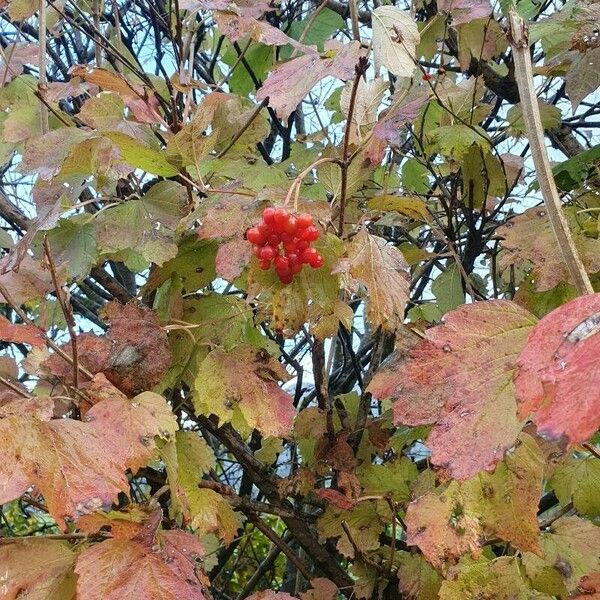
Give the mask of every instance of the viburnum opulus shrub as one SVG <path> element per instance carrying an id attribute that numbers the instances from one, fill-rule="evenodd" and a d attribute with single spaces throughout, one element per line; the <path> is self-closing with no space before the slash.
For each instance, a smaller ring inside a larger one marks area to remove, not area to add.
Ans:
<path id="1" fill-rule="evenodd" d="M 0 14 L 0 599 L 73 600 L 340 600 L 592 600 L 600 595 L 600 339 L 599 147 L 599 4 L 585 0 L 533 2 L 470 0 L 404 2 L 284 0 L 39 1 L 3 0 Z"/>

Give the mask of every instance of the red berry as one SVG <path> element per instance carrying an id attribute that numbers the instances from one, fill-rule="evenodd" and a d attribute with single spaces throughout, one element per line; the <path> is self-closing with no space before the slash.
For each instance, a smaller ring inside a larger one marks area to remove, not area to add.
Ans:
<path id="1" fill-rule="evenodd" d="M 267 270 L 270 268 L 271 262 L 272 261 L 268 260 L 260 259 L 258 265 L 259 263 L 259 268 L 262 270 Z"/>
<path id="2" fill-rule="evenodd" d="M 277 208 L 273 216 L 273 222 L 274 220 L 273 226 L 274 230 L 280 233 L 285 231 L 288 222 L 289 216 L 288 212 L 282 208 Z"/>
<path id="3" fill-rule="evenodd" d="M 301 253 L 311 245 L 308 241 L 304 240 L 301 239 L 296 242 L 296 252 Z"/>
<path id="4" fill-rule="evenodd" d="M 285 232 L 282 232 L 280 236 L 281 240 L 284 244 L 292 242 L 295 239 L 293 234 Z"/>
<path id="5" fill-rule="evenodd" d="M 303 267 L 303 266 L 299 259 L 299 258 L 296 254 L 292 254 L 288 256 L 289 261 L 291 273 L 294 275 L 300 273 Z"/>
<path id="6" fill-rule="evenodd" d="M 319 254 L 317 254 L 317 256 L 313 258 L 310 262 L 310 266 L 314 269 L 320 268 L 324 265 L 324 261 L 323 257 Z"/>
<path id="7" fill-rule="evenodd" d="M 260 258 L 263 260 L 268 260 L 268 261 L 272 260 L 277 256 L 277 252 L 276 249 L 271 246 L 265 246 L 261 248 L 260 254 Z"/>
<path id="8" fill-rule="evenodd" d="M 280 241 L 280 237 L 276 233 L 272 233 L 268 238 L 266 243 L 270 246 L 275 247 L 279 245 Z"/>
<path id="9" fill-rule="evenodd" d="M 301 239 L 305 240 L 309 242 L 317 240 L 320 236 L 319 230 L 314 226 L 309 226 L 302 231 L 300 235 Z"/>
<path id="10" fill-rule="evenodd" d="M 315 248 L 309 247 L 304 250 L 300 256 L 301 262 L 306 264 L 311 263 L 316 257 L 320 256 L 318 252 Z"/>
<path id="11" fill-rule="evenodd" d="M 293 279 L 293 275 L 291 273 L 289 274 L 278 274 L 281 283 L 286 284 L 286 285 L 292 283 Z"/>
<path id="12" fill-rule="evenodd" d="M 249 242 L 253 244 L 262 245 L 266 240 L 266 239 L 262 232 L 257 227 L 253 227 L 248 229 L 246 233 L 246 237 Z"/>
<path id="13" fill-rule="evenodd" d="M 288 241 L 290 242 L 283 241 L 283 246 L 285 251 L 288 255 L 291 253 L 295 253 L 297 249 L 297 242 L 295 241 Z"/>
<path id="14" fill-rule="evenodd" d="M 298 215 L 297 215 L 296 219 L 298 228 L 303 228 L 301 229 L 314 225 L 313 218 L 310 214 L 306 213 L 302 213 Z"/>
<path id="15" fill-rule="evenodd" d="M 260 254 L 263 246 L 255 245 L 253 247 L 253 254 L 258 257 L 260 258 Z"/>
<path id="16" fill-rule="evenodd" d="M 260 232 L 264 235 L 265 239 L 272 233 L 272 230 L 270 226 L 263 222 L 261 222 L 257 227 Z"/>
<path id="17" fill-rule="evenodd" d="M 288 216 L 288 217 L 284 227 L 284 232 L 288 234 L 294 234 L 296 231 L 298 226 L 296 217 L 289 215 Z"/>
<path id="18" fill-rule="evenodd" d="M 288 258 L 280 255 L 275 258 L 274 263 L 275 269 L 279 276 L 280 275 L 288 274 L 291 272 L 289 260 Z"/>
<path id="19" fill-rule="evenodd" d="M 271 207 L 266 207 L 268 208 L 265 208 L 262 214 L 264 223 L 270 226 L 272 226 L 274 222 L 275 209 Z"/>

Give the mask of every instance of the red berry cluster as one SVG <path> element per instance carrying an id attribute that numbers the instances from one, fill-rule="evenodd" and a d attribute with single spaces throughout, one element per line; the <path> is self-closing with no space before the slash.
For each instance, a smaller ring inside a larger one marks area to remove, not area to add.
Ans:
<path id="1" fill-rule="evenodd" d="M 268 270 L 272 263 L 281 282 L 285 284 L 291 283 L 294 276 L 302 270 L 304 264 L 308 264 L 315 269 L 323 266 L 324 262 L 323 258 L 315 248 L 311 247 L 311 243 L 319 238 L 320 233 L 315 225 L 311 215 L 304 213 L 296 215 L 288 212 L 285 208 L 278 208 L 268 207 L 263 211 L 261 223 L 247 230 L 246 235 L 247 240 L 252 243 L 255 256 L 259 259 L 259 267 L 263 270 Z"/>

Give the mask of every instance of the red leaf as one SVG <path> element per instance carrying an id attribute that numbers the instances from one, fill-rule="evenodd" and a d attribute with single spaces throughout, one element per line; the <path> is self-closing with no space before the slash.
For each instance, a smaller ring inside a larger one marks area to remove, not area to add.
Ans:
<path id="1" fill-rule="evenodd" d="M 175 434 L 178 428 L 176 419 L 165 399 L 161 396 L 152 392 L 144 392 L 134 397 L 131 401 L 108 383 L 102 395 L 107 398 L 95 404 L 85 415 L 85 421 L 91 423 L 100 432 L 105 432 L 109 436 L 113 458 L 135 473 L 150 461 L 156 448 L 154 440 L 155 436 L 167 439 Z"/>
<path id="2" fill-rule="evenodd" d="M 354 76 L 354 68 L 363 52 L 358 42 L 353 42 L 349 44 L 333 46 L 323 55 L 312 53 L 291 60 L 276 68 L 269 76 L 262 87 L 257 91 L 257 100 L 262 101 L 268 97 L 270 106 L 274 108 L 278 117 L 283 119 L 287 118 L 302 100 L 319 81 L 326 77 L 333 77 L 345 80 L 350 79 Z"/>
<path id="3" fill-rule="evenodd" d="M 111 327 L 105 336 L 83 334 L 78 337 L 78 351 L 81 364 L 95 374 L 102 372 L 111 383 L 128 395 L 134 395 L 139 392 L 153 388 L 160 380 L 171 364 L 171 356 L 166 333 L 161 327 L 157 314 L 151 310 L 131 304 L 123 305 L 113 301 L 105 307 L 104 313 Z M 56 376 L 68 382 L 72 381 L 72 366 L 58 356 L 54 355 L 44 363 Z M 70 353 L 70 347 L 65 350 Z"/>
<path id="4" fill-rule="evenodd" d="M 343 494 L 335 490 L 329 488 L 327 489 L 320 488 L 315 490 L 316 495 L 322 498 L 335 507 L 342 510 L 350 510 L 356 506 L 356 502 L 354 502 L 348 498 Z"/>
<path id="5" fill-rule="evenodd" d="M 520 418 L 526 418 L 530 414 L 541 435 L 551 439 L 566 438 L 571 445 L 588 439 L 600 428 L 600 371 L 597 366 L 600 353 L 600 294 L 592 294 L 577 298 L 546 315 L 535 327 L 528 338 L 527 345 L 518 358 L 518 372 L 515 380 Z"/>
<path id="6" fill-rule="evenodd" d="M 184 580 L 172 566 L 164 560 L 162 555 L 139 543 L 129 540 L 108 540 L 84 550 L 79 556 L 74 570 L 78 575 L 77 588 L 78 596 L 87 600 L 112 600 L 158 598 L 162 600 L 206 600 L 196 577 Z"/>
<path id="7" fill-rule="evenodd" d="M 6 342 L 19 343 L 23 343 L 39 347 L 45 347 L 45 334 L 41 329 L 33 325 L 27 324 L 14 324 L 0 314 L 0 340 Z"/>
<path id="8" fill-rule="evenodd" d="M 23 494 L 31 485 L 35 485 L 43 495 L 50 513 L 63 528 L 67 517 L 74 518 L 94 511 L 115 501 L 119 492 L 128 493 L 129 487 L 124 471 L 124 466 L 117 464 L 104 440 L 91 425 L 70 419 L 58 419 L 50 421 L 41 421 L 38 414 L 24 416 L 13 414 L 0 420 L 0 504 L 13 500 Z"/>
<path id="9" fill-rule="evenodd" d="M 462 306 L 446 315 L 444 324 L 427 330 L 426 338 L 415 347 L 407 361 L 402 354 L 393 354 L 375 376 L 367 389 L 378 398 L 390 397 L 395 400 L 393 407 L 396 423 L 410 425 L 435 424 L 426 443 L 432 450 L 432 463 L 447 469 L 452 477 L 465 480 L 483 469 L 491 470 L 513 444 L 522 426 L 516 418 L 516 403 L 511 380 L 519 351 L 524 346 L 528 331 L 535 324 L 535 318 L 516 304 L 508 301 L 496 300 Z"/>
<path id="10" fill-rule="evenodd" d="M 241 238 L 235 238 L 219 246 L 215 260 L 215 266 L 217 274 L 225 280 L 232 282 L 239 277 L 250 260 L 252 255 L 252 249 L 250 244 L 245 240 Z"/>

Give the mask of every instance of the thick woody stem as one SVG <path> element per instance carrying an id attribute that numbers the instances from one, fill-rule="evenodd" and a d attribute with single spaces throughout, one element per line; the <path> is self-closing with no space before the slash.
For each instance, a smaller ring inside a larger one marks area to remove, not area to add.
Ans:
<path id="1" fill-rule="evenodd" d="M 573 282 L 580 294 L 593 293 L 593 289 L 570 232 L 564 215 L 545 146 L 542 122 L 533 82 L 533 73 L 526 25 L 523 20 L 513 8 L 509 14 L 509 29 L 508 36 L 512 47 L 515 66 L 515 76 L 520 96 L 525 129 L 530 145 L 537 178 L 552 228 Z"/>

